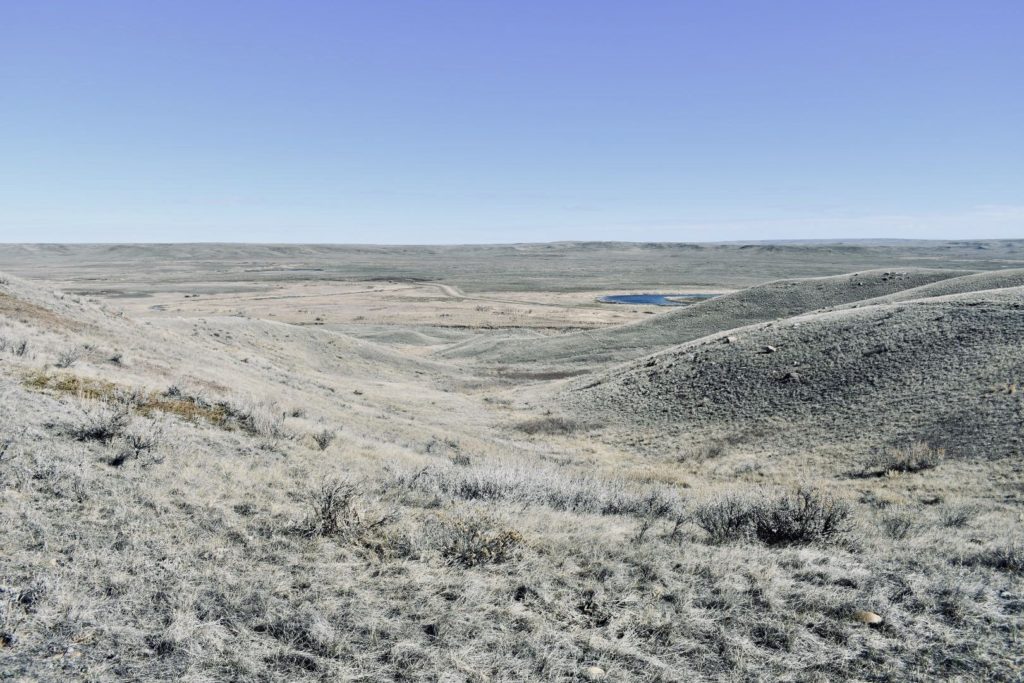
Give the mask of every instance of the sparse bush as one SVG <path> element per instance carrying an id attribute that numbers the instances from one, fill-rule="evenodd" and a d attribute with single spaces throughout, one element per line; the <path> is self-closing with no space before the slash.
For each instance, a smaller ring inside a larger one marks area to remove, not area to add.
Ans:
<path id="1" fill-rule="evenodd" d="M 310 512 L 304 525 L 310 535 L 331 536 L 350 530 L 355 524 L 358 514 L 355 508 L 355 502 L 357 495 L 357 486 L 351 482 L 332 479 L 327 479 L 322 482 L 319 488 L 309 495 Z"/>
<path id="2" fill-rule="evenodd" d="M 769 546 L 838 542 L 848 533 L 850 512 L 847 504 L 812 489 L 800 488 L 793 493 L 771 498 L 748 498 L 730 495 L 700 507 L 694 513 L 694 522 L 707 533 L 712 544 L 736 540 L 755 539 Z"/>
<path id="3" fill-rule="evenodd" d="M 307 494 L 309 510 L 306 518 L 300 527 L 304 534 L 310 536 L 338 537 L 351 541 L 366 541 L 369 534 L 391 521 L 392 515 L 378 515 L 372 520 L 360 507 L 359 484 L 345 480 L 329 478 L 323 481 L 319 487 Z"/>
<path id="4" fill-rule="evenodd" d="M 468 516 L 449 520 L 437 526 L 438 546 L 442 556 L 450 562 L 467 568 L 490 563 L 502 563 L 512 558 L 523 541 L 521 534 L 515 530 L 498 528 L 493 520 L 480 516 Z"/>
<path id="5" fill-rule="evenodd" d="M 79 349 L 68 349 L 59 353 L 55 363 L 56 367 L 64 369 L 72 367 L 82 356 L 82 351 Z"/>
<path id="6" fill-rule="evenodd" d="M 313 434 L 312 437 L 317 447 L 322 451 L 326 450 L 335 439 L 336 435 L 334 431 L 325 429 Z"/>
<path id="7" fill-rule="evenodd" d="M 12 343 L 12 351 L 16 356 L 23 357 L 27 354 L 29 346 L 27 340 L 20 340 L 20 341 Z"/>
<path id="8" fill-rule="evenodd" d="M 130 459 L 137 459 L 144 455 L 152 452 L 158 444 L 162 435 L 162 431 L 155 429 L 144 431 L 136 431 L 128 432 L 122 435 L 123 443 L 117 454 L 109 462 L 110 466 L 119 467 Z"/>
<path id="9" fill-rule="evenodd" d="M 740 497 L 736 495 L 728 495 L 712 502 L 702 505 L 695 510 L 693 518 L 695 523 L 708 534 L 710 542 L 716 544 L 746 538 L 751 534 L 753 520 L 756 510 L 756 502 L 750 499 Z"/>
<path id="10" fill-rule="evenodd" d="M 979 510 L 977 506 L 969 504 L 954 504 L 943 506 L 939 513 L 942 526 L 949 528 L 963 528 L 978 514 Z"/>
<path id="11" fill-rule="evenodd" d="M 120 352 L 113 352 L 107 359 L 108 362 L 114 365 L 119 366 L 123 365 L 123 354 Z"/>
<path id="12" fill-rule="evenodd" d="M 872 455 L 865 460 L 856 475 L 864 477 L 880 476 L 903 473 L 914 473 L 936 468 L 945 460 L 945 450 L 941 448 L 936 448 L 921 442 L 916 442 L 903 447 L 886 449 Z"/>
<path id="13" fill-rule="evenodd" d="M 69 428 L 70 435 L 80 441 L 96 440 L 106 444 L 123 433 L 129 422 L 129 413 L 126 407 L 122 406 L 109 407 L 100 405 L 87 412 L 83 421 Z"/>
<path id="14" fill-rule="evenodd" d="M 569 435 L 579 430 L 583 427 L 579 422 L 562 417 L 556 416 L 548 416 L 524 421 L 515 425 L 515 429 L 529 435 Z"/>
<path id="15" fill-rule="evenodd" d="M 767 545 L 800 545 L 814 543 L 828 543 L 837 541 L 849 531 L 850 510 L 846 504 L 834 498 L 811 489 L 801 488 L 790 495 L 784 495 L 762 503 L 755 508 L 754 521 L 754 531 L 756 538 Z"/>

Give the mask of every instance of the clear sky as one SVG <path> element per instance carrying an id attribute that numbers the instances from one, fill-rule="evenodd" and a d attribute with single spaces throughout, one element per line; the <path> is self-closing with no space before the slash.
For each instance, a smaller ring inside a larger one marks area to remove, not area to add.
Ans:
<path id="1" fill-rule="evenodd" d="M 546 241 L 565 239 L 694 240 L 861 237 L 1024 237 L 1024 0 L 464 0 L 240 0 L 0 1 L 0 241 L 215 241 L 414 243 Z"/>

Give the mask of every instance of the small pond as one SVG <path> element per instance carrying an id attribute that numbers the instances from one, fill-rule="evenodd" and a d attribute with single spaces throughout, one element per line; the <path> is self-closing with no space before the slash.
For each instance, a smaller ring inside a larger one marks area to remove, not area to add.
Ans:
<path id="1" fill-rule="evenodd" d="M 681 294 L 649 294 L 611 295 L 599 297 L 598 301 L 602 303 L 665 306 L 684 306 L 712 298 L 719 295 L 712 293 L 683 293 Z"/>

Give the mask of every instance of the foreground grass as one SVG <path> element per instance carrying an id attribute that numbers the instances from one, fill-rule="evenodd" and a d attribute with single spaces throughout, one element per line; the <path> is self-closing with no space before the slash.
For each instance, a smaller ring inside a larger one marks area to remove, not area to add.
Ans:
<path id="1" fill-rule="evenodd" d="M 243 431 L 230 432 L 158 416 L 167 433 L 161 458 L 109 468 L 110 444 L 77 441 L 32 414 L 58 415 L 76 408 L 72 401 L 7 384 L 3 404 L 36 408 L 17 412 L 24 430 L 6 431 L 0 523 L 6 528 L 0 620 L 3 670 L 47 679 L 306 680 L 574 680 L 601 672 L 611 680 L 779 679 L 930 680 L 941 676 L 1014 680 L 1022 663 L 1016 647 L 1022 596 L 1020 558 L 998 517 L 958 529 L 943 525 L 941 509 L 915 509 L 906 531 L 892 536 L 888 519 L 905 511 L 854 501 L 842 503 L 842 526 L 810 526 L 791 543 L 767 543 L 755 533 L 720 536 L 707 531 L 707 521 L 724 498 L 594 478 L 555 465 L 544 471 L 496 462 L 461 466 L 442 459 L 424 469 L 374 469 L 289 439 L 264 442 Z M 774 516 L 807 502 L 793 492 L 731 491 L 729 499 L 789 501 L 769 508 Z M 881 625 L 867 626 L 854 617 L 864 609 L 882 616 Z"/>

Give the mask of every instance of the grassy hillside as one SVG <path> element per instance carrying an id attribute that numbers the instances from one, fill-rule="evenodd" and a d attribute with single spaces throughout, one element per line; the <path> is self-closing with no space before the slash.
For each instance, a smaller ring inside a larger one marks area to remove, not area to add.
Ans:
<path id="1" fill-rule="evenodd" d="M 427 360 L 333 332 L 240 318 L 131 320 L 115 310 L 10 277 L 0 279 L 0 568 L 0 673 L 15 680 L 324 681 L 851 680 L 1017 679 L 1024 661 L 1017 642 L 1024 593 L 1019 458 L 972 459 L 953 452 L 926 468 L 849 476 L 834 466 L 796 472 L 781 449 L 689 459 L 606 443 L 613 431 L 660 438 L 678 416 L 656 417 L 672 389 L 709 391 L 716 408 L 684 417 L 698 430 L 747 418 L 744 407 L 779 401 L 776 413 L 795 412 L 794 428 L 830 433 L 810 402 L 840 392 L 852 420 L 867 415 L 858 354 L 885 328 L 889 359 L 923 363 L 886 379 L 876 391 L 900 425 L 897 383 L 934 388 L 946 413 L 974 419 L 980 445 L 993 435 L 1012 445 L 1004 418 L 1019 394 L 974 391 L 991 377 L 1013 382 L 1019 367 L 1019 289 L 824 313 L 741 329 L 734 344 L 706 338 L 603 375 L 600 386 L 574 386 L 557 404 L 538 401 L 565 384 L 509 388 L 452 361 Z M 777 372 L 797 361 L 807 382 L 776 385 Z M 871 378 L 888 366 L 868 360 Z M 775 354 L 758 354 L 761 343 L 775 343 Z"/>
<path id="2" fill-rule="evenodd" d="M 1020 429 L 1024 406 L 1018 387 L 1024 373 L 1024 355 L 1019 344 L 1024 332 L 1024 287 L 1000 289 L 814 313 L 733 330 L 685 344 L 613 370 L 600 377 L 581 380 L 563 396 L 581 412 L 613 422 L 658 429 L 663 435 L 700 433 L 751 432 L 772 445 L 805 448 L 824 441 L 840 442 L 852 452 L 916 441 L 932 443 L 958 455 L 981 457 L 1020 456 L 1022 444 Z"/>
<path id="3" fill-rule="evenodd" d="M 963 271 L 918 269 L 902 271 L 881 270 L 818 278 L 781 280 L 758 285 L 730 294 L 658 315 L 649 320 L 597 330 L 524 341 L 518 338 L 486 337 L 455 345 L 440 353 L 440 357 L 461 358 L 481 363 L 590 364 L 635 358 L 660 349 L 738 327 L 909 290 L 963 275 Z"/>

